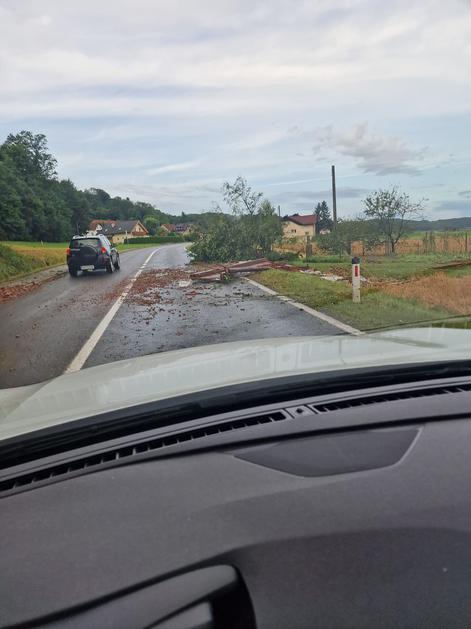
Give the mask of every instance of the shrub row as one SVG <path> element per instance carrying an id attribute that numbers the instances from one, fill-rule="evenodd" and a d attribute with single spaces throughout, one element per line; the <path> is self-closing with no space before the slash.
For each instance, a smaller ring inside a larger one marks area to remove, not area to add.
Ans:
<path id="1" fill-rule="evenodd" d="M 166 236 L 155 236 L 143 237 L 129 238 L 127 242 L 130 244 L 138 244 L 151 243 L 155 244 L 174 243 L 189 241 L 192 239 L 187 236 L 182 236 L 178 234 L 173 234 Z"/>

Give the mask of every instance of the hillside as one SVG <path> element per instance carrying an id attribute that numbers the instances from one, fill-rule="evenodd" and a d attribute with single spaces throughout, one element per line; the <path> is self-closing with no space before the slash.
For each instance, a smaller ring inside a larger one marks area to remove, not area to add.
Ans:
<path id="1" fill-rule="evenodd" d="M 457 231 L 471 229 L 471 217 L 461 217 L 457 218 L 453 218 L 433 220 L 418 220 L 409 222 L 411 230 L 420 231 Z"/>

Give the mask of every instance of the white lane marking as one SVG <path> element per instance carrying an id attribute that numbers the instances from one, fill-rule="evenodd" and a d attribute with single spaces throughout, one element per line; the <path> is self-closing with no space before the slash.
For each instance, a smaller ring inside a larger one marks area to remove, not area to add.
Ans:
<path id="1" fill-rule="evenodd" d="M 83 366 L 107 328 L 131 290 L 133 285 L 155 253 L 162 249 L 155 249 L 146 259 L 127 285 L 100 322 L 78 353 L 63 373 L 71 373 L 80 370 Z"/>
<path id="2" fill-rule="evenodd" d="M 281 295 L 275 291 L 255 281 L 248 278 L 244 278 L 246 282 L 247 282 L 269 294 L 297 308 L 302 310 L 311 315 L 343 331 L 353 335 L 362 335 L 363 332 L 344 323 L 330 316 L 316 310 L 304 304 L 295 301 L 288 297 Z"/>

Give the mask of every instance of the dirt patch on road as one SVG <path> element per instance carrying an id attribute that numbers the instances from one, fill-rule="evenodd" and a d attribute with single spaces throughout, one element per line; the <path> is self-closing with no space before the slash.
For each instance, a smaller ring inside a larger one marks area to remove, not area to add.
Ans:
<path id="1" fill-rule="evenodd" d="M 144 271 L 136 280 L 128 297 L 128 301 L 137 305 L 150 305 L 161 302 L 163 298 L 162 291 L 165 289 L 178 286 L 180 282 L 189 282 L 189 272 L 183 269 L 173 268 L 168 269 L 161 269 Z"/>
<path id="2" fill-rule="evenodd" d="M 435 273 L 435 274 L 406 282 L 391 284 L 384 284 L 380 287 L 382 291 L 397 297 L 416 300 L 432 306 L 438 306 L 457 314 L 467 314 L 471 313 L 471 276 L 459 277 L 451 277 L 443 273 Z"/>
<path id="3" fill-rule="evenodd" d="M 67 271 L 60 269 L 48 269 L 33 276 L 9 282 L 0 286 L 0 303 L 8 301 L 25 295 L 34 291 L 45 284 L 65 275 L 66 275 Z"/>

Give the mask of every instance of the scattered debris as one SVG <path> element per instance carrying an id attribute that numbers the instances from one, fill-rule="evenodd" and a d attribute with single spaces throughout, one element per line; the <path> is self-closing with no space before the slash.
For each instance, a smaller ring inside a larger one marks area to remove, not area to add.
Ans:
<path id="1" fill-rule="evenodd" d="M 329 273 L 327 274 L 321 274 L 319 277 L 322 279 L 329 281 L 335 282 L 340 281 L 344 281 L 345 279 L 344 277 L 337 275 Z"/>
<path id="2" fill-rule="evenodd" d="M 225 281 L 231 276 L 235 276 L 253 272 L 261 271 L 269 269 L 275 269 L 300 272 L 303 268 L 298 266 L 277 262 L 273 262 L 265 258 L 259 258 L 261 259 L 241 261 L 224 265 L 213 265 L 204 270 L 191 273 L 190 279 L 200 281 Z"/>
<path id="3" fill-rule="evenodd" d="M 62 268 L 55 268 L 53 269 L 47 269 L 41 272 L 37 272 L 33 279 L 29 276 L 15 280 L 11 280 L 0 286 L 0 303 L 8 301 L 15 298 L 21 297 L 35 290 L 44 284 L 66 275 L 66 271 L 62 270 Z"/>

